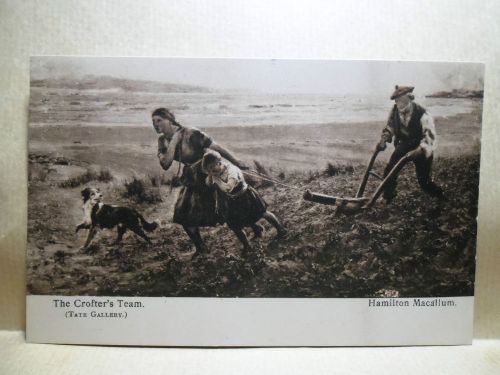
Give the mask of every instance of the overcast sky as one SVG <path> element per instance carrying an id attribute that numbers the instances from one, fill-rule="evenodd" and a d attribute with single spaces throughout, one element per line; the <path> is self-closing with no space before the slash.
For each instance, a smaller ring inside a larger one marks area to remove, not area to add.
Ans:
<path id="1" fill-rule="evenodd" d="M 443 63 L 360 61 L 312 60 L 203 59 L 162 58 L 102 58 L 80 57 L 33 57 L 31 61 L 31 73 L 33 79 L 53 78 L 62 76 L 79 78 L 85 75 L 104 75 L 130 79 L 147 80 L 201 86 L 214 89 L 247 90 L 272 93 L 322 93 L 338 95 L 348 94 L 371 95 L 390 94 L 395 84 L 416 86 L 415 92 L 418 96 L 441 90 L 448 90 L 456 88 L 482 89 L 484 69 L 482 64 L 472 63 Z"/>

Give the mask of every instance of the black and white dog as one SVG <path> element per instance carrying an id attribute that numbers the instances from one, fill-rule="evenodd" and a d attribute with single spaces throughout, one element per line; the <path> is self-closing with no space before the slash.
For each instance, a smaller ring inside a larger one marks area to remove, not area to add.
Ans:
<path id="1" fill-rule="evenodd" d="M 81 229 L 90 229 L 87 239 L 82 249 L 86 249 L 90 244 L 98 229 L 100 228 L 113 229 L 116 225 L 118 232 L 118 236 L 114 244 L 120 243 L 125 232 L 129 229 L 149 243 L 152 243 L 143 230 L 150 232 L 154 230 L 159 226 L 157 222 L 148 223 L 135 209 L 108 205 L 101 202 L 102 197 L 102 193 L 96 188 L 87 187 L 80 192 L 83 198 L 83 203 L 84 221 L 76 227 L 76 233 Z"/>

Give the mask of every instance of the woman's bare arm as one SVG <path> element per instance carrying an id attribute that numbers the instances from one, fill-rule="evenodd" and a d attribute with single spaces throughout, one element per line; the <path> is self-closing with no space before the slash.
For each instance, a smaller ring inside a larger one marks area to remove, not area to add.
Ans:
<path id="1" fill-rule="evenodd" d="M 175 156 L 175 152 L 180 139 L 179 133 L 175 133 L 173 137 L 169 143 L 166 153 L 161 154 L 159 153 L 158 155 L 160 163 L 160 164 L 164 170 L 168 170 L 170 167 L 173 161 Z"/>
<path id="2" fill-rule="evenodd" d="M 165 145 L 166 139 L 167 138 L 163 135 L 162 135 L 158 137 L 158 151 L 157 156 L 159 157 L 165 153 L 166 153 L 167 149 L 167 146 Z"/>

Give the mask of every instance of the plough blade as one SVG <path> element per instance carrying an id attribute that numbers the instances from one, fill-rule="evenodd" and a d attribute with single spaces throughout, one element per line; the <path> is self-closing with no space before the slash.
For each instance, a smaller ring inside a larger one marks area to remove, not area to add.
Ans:
<path id="1" fill-rule="evenodd" d="M 405 165 L 423 152 L 420 147 L 410 152 L 398 161 L 398 162 L 384 179 L 371 197 L 362 197 L 358 195 L 363 193 L 366 186 L 367 179 L 370 174 L 374 174 L 371 169 L 379 150 L 377 147 L 371 159 L 355 198 L 350 198 L 331 196 L 324 194 L 310 192 L 308 189 L 303 196 L 305 200 L 317 203 L 336 206 L 338 210 L 348 213 L 352 213 L 364 209 L 372 207 L 383 191 L 391 179 L 400 172 Z M 383 178 L 375 174 L 378 178 L 382 179 Z"/>
<path id="2" fill-rule="evenodd" d="M 311 192 L 308 190 L 304 193 L 303 198 L 308 201 L 322 204 L 336 206 L 340 210 L 344 212 L 353 212 L 361 210 L 368 203 L 369 199 L 365 197 L 353 198 L 338 197 L 326 195 L 324 194 Z"/>

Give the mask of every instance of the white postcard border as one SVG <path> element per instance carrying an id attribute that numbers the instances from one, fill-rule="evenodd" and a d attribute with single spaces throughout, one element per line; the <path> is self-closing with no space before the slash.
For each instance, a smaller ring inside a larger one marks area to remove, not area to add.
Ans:
<path id="1" fill-rule="evenodd" d="M 390 298 L 194 298 L 174 297 L 92 297 L 27 295 L 27 342 L 38 343 L 154 346 L 376 346 L 423 345 L 447 345 L 468 344 L 472 343 L 474 297 Z M 420 306 L 414 304 L 419 300 Z"/>

